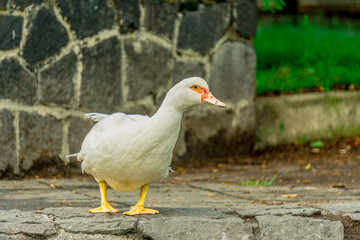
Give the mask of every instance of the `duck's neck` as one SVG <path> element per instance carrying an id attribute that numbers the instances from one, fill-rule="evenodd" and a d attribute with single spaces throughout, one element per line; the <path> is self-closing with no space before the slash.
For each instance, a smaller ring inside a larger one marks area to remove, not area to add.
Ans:
<path id="1" fill-rule="evenodd" d="M 157 112 L 176 112 L 181 114 L 182 115 L 188 108 L 190 106 L 188 100 L 187 102 L 183 95 L 182 97 L 182 92 L 180 91 L 176 91 L 176 89 L 172 88 L 166 95 L 166 96 Z"/>
<path id="2" fill-rule="evenodd" d="M 159 140 L 163 139 L 167 139 L 169 144 L 170 144 L 173 148 L 175 144 L 179 135 L 183 112 L 181 112 L 172 107 L 162 105 L 158 110 L 151 118 L 151 125 L 152 130 L 155 130 L 156 134 L 154 135 Z"/>
<path id="3" fill-rule="evenodd" d="M 177 91 L 172 88 L 167 94 L 163 102 L 157 112 L 152 116 L 152 120 L 153 128 L 157 130 L 160 137 L 171 138 L 174 142 L 174 146 L 179 134 L 183 114 L 189 106 L 187 101 L 185 101 L 183 96 L 181 96 L 181 91 Z"/>
<path id="4" fill-rule="evenodd" d="M 158 109 L 158 111 L 151 117 L 161 130 L 165 132 L 170 132 L 177 131 L 180 127 L 183 114 L 184 113 L 176 110 L 176 109 L 169 107 L 165 108 L 162 107 Z"/>

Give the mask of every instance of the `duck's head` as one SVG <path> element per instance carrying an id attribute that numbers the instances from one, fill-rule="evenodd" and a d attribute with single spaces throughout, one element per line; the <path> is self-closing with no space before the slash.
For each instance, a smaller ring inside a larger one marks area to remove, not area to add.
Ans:
<path id="1" fill-rule="evenodd" d="M 168 92 L 164 101 L 163 105 L 171 106 L 184 111 L 190 106 L 202 103 L 207 103 L 215 105 L 221 107 L 225 108 L 226 106 L 225 104 L 215 98 L 209 89 L 207 82 L 203 79 L 199 77 L 190 77 L 192 78 L 187 78 L 181 81 L 172 88 Z"/>

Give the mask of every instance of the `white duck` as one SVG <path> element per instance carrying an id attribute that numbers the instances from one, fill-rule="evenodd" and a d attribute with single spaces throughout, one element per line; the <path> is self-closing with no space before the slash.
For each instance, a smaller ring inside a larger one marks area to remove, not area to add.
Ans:
<path id="1" fill-rule="evenodd" d="M 110 115 L 98 113 L 89 113 L 84 116 L 97 122 L 85 138 L 82 144 L 81 152 L 67 156 L 69 157 L 76 156 L 78 161 L 82 161 L 81 167 L 83 171 L 93 176 L 99 184 L 101 196 L 101 206 L 97 208 L 88 210 L 92 213 L 109 212 L 119 212 L 110 205 L 106 197 L 106 182 L 114 189 L 121 191 L 131 191 L 141 187 L 140 199 L 136 205 L 130 210 L 122 214 L 126 215 L 149 214 L 157 214 L 158 210 L 148 209 L 144 208 L 144 202 L 150 183 L 168 176 L 170 164 L 172 159 L 172 153 L 179 134 L 181 122 L 183 114 L 190 106 L 204 102 L 216 105 L 225 108 L 225 104 L 217 100 L 208 89 L 208 85 L 205 80 L 198 77 L 191 77 L 183 80 L 170 89 L 158 111 L 151 117 L 140 115 L 127 115 L 123 113 L 115 113 Z"/>

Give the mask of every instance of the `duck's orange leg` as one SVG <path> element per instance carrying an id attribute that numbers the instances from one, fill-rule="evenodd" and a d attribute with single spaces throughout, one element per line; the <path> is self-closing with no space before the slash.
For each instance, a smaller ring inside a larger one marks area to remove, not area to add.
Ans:
<path id="1" fill-rule="evenodd" d="M 159 213 L 157 210 L 144 208 L 144 204 L 147 192 L 149 188 L 149 185 L 147 184 L 143 186 L 142 185 L 141 190 L 140 197 L 138 203 L 130 210 L 123 213 L 124 215 L 128 215 L 133 216 L 131 215 L 148 214 L 157 214 Z"/>
<path id="2" fill-rule="evenodd" d="M 106 195 L 107 186 L 105 181 L 101 181 L 100 180 L 99 185 L 101 196 L 101 206 L 97 208 L 87 210 L 89 211 L 87 212 L 94 213 L 116 213 L 120 211 L 116 209 L 115 209 L 111 206 L 107 200 Z"/>

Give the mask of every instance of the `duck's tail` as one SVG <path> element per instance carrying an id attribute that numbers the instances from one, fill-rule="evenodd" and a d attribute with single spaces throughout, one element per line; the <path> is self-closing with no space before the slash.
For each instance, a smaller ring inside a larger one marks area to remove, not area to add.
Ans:
<path id="1" fill-rule="evenodd" d="M 80 153 L 73 153 L 75 154 L 70 154 L 65 156 L 65 158 L 69 158 L 76 157 L 76 158 L 78 161 L 82 161 L 84 159 L 78 154 Z M 81 165 L 82 172 L 84 175 L 84 165 L 85 161 L 83 161 Z"/>
<path id="2" fill-rule="evenodd" d="M 79 153 L 73 153 L 75 154 L 70 154 L 65 156 L 65 158 L 68 158 L 77 157 Z"/>
<path id="3" fill-rule="evenodd" d="M 83 116 L 86 118 L 88 118 L 96 122 L 98 122 L 105 118 L 109 116 L 108 114 L 98 113 L 88 113 Z"/>
<path id="4" fill-rule="evenodd" d="M 77 161 L 83 161 L 84 160 L 84 156 L 79 152 L 79 153 L 69 154 L 71 155 L 66 155 L 65 158 L 69 158 L 76 157 Z"/>

